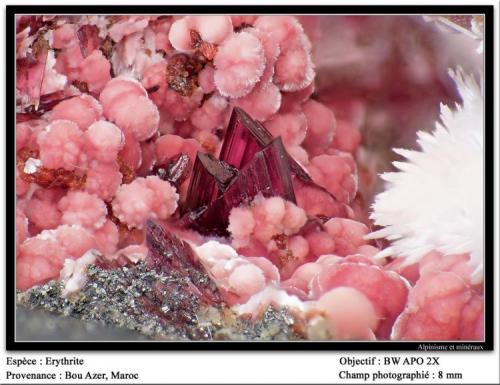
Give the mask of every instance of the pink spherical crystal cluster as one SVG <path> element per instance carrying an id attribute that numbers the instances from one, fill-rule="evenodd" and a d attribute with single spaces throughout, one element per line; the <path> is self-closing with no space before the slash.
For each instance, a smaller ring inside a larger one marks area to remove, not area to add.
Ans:
<path id="1" fill-rule="evenodd" d="M 320 18 L 284 16 L 210 16 L 92 16 L 70 17 L 22 16 L 17 19 L 17 77 L 16 174 L 16 287 L 21 291 L 54 279 L 71 277 L 69 271 L 79 265 L 66 292 L 75 292 L 83 283 L 84 267 L 98 255 L 112 267 L 119 266 L 124 257 L 133 262 L 147 258 L 151 267 L 183 270 L 187 266 L 205 269 L 225 302 L 237 312 L 258 317 L 267 305 L 288 307 L 306 322 L 311 338 L 441 340 L 482 339 L 482 286 L 471 282 L 466 255 L 453 256 L 451 260 L 434 251 L 417 264 L 406 266 L 398 259 L 373 259 L 386 245 L 366 238 L 372 230 L 367 203 L 377 170 L 364 163 L 361 132 L 371 99 L 335 91 L 318 93 L 318 84 L 329 86 L 316 73 L 318 65 L 325 66 L 326 59 L 317 62 Z M 384 79 L 358 79 L 378 92 Z M 347 17 L 342 21 L 351 32 L 363 28 Z M 380 113 L 370 121 L 387 122 L 387 114 Z M 179 263 L 164 260 L 166 254 L 179 258 Z"/>

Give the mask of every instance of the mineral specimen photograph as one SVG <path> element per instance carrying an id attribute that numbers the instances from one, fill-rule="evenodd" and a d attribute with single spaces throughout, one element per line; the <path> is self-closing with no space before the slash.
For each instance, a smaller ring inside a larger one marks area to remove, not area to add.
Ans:
<path id="1" fill-rule="evenodd" d="M 7 255 L 13 262 L 16 341 L 267 341 L 308 342 L 371 341 L 485 341 L 485 259 L 494 255 L 485 255 L 485 135 L 494 128 L 485 126 L 485 15 L 323 14 L 238 14 L 169 13 L 164 14 L 16 14 L 14 28 L 15 64 L 15 152 L 15 255 Z"/>

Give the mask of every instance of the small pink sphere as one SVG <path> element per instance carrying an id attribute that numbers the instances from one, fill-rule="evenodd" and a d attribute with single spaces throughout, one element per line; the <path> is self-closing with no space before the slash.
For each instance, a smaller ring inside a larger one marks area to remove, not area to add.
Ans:
<path id="1" fill-rule="evenodd" d="M 40 197 L 33 196 L 28 202 L 25 209 L 25 213 L 30 222 L 37 226 L 40 230 L 48 229 L 52 229 L 57 227 L 61 222 L 62 212 L 57 208 L 57 203 L 45 197 L 38 198 Z"/>
<path id="2" fill-rule="evenodd" d="M 58 242 L 67 254 L 67 258 L 77 259 L 90 249 L 94 248 L 96 245 L 94 237 L 91 232 L 78 225 L 60 225 L 55 231 L 55 236 Z"/>
<path id="3" fill-rule="evenodd" d="M 196 140 L 192 139 L 185 139 L 177 135 L 172 135 L 168 134 L 160 137 L 155 141 L 156 147 L 156 156 L 158 164 L 163 164 L 165 163 L 174 156 L 179 154 L 184 153 L 188 155 L 193 163 L 195 158 L 197 150 L 200 150 L 200 145 Z"/>
<path id="4" fill-rule="evenodd" d="M 236 207 L 231 210 L 229 217 L 229 223 L 228 230 L 234 238 L 238 238 L 247 237 L 253 233 L 255 226 L 255 222 L 253 216 L 252 211 L 246 207 Z"/>
<path id="5" fill-rule="evenodd" d="M 260 268 L 250 263 L 244 264 L 235 268 L 229 276 L 228 281 L 230 287 L 234 291 L 240 296 L 246 296 L 251 295 L 258 292 L 264 288 L 266 283 L 265 276 Z"/>
<path id="6" fill-rule="evenodd" d="M 102 113 L 102 109 L 99 104 L 98 101 L 89 95 L 81 95 L 83 96 L 78 96 L 62 101 L 56 105 L 49 116 L 49 121 L 60 120 L 69 120 L 77 124 L 80 129 L 84 131 L 93 123 L 100 119 Z"/>
<path id="7" fill-rule="evenodd" d="M 37 141 L 40 148 L 40 159 L 44 167 L 56 169 L 61 168 L 71 171 L 79 167 L 86 162 L 86 156 L 83 148 L 84 144 L 83 134 L 76 124 L 67 120 L 55 120 L 42 131 L 38 134 Z"/>
<path id="8" fill-rule="evenodd" d="M 369 232 L 368 228 L 365 224 L 346 218 L 332 218 L 325 223 L 324 225 L 327 231 L 335 240 L 336 245 L 335 250 L 336 254 L 344 256 L 346 255 L 355 254 L 358 247 L 367 243 L 364 238 Z"/>
<path id="9" fill-rule="evenodd" d="M 98 196 L 101 200 L 107 201 L 111 199 L 122 182 L 123 177 L 116 162 L 106 163 L 101 163 L 93 161 L 90 165 L 87 171 L 87 176 L 85 186 L 85 191 L 89 193 Z"/>
<path id="10" fill-rule="evenodd" d="M 261 269 L 266 279 L 266 282 L 270 282 L 279 283 L 280 281 L 280 274 L 278 268 L 268 259 L 264 257 L 247 257 L 245 259 Z"/>
<path id="11" fill-rule="evenodd" d="M 111 66 L 109 62 L 99 49 L 96 49 L 88 56 L 83 60 L 79 67 L 80 69 L 80 73 L 78 79 L 86 83 L 90 92 L 95 93 L 99 93 L 111 78 L 110 72 Z"/>
<path id="12" fill-rule="evenodd" d="M 326 188 L 329 192 L 335 196 L 337 200 L 343 203 L 349 203 L 354 199 L 357 189 L 357 174 L 353 160 L 350 154 L 329 155 L 323 154 L 311 159 L 307 168 L 313 180 L 320 185 Z"/>
<path id="13" fill-rule="evenodd" d="M 259 80 L 264 72 L 265 64 L 264 49 L 258 38 L 247 32 L 242 31 L 233 35 L 223 42 L 218 51 L 214 59 L 214 63 L 216 70 L 214 76 L 215 84 L 221 95 L 234 98 L 242 97 L 248 94 Z"/>
<path id="14" fill-rule="evenodd" d="M 124 184 L 119 187 L 112 202 L 113 212 L 114 214 L 121 222 L 126 224 L 130 227 L 142 228 L 146 220 L 150 217 L 154 217 L 157 215 L 152 210 L 156 196 L 154 191 L 146 184 L 146 180 L 143 178 L 137 178 L 129 184 Z"/>
<path id="15" fill-rule="evenodd" d="M 225 121 L 225 113 L 229 104 L 226 99 L 219 95 L 213 94 L 210 98 L 205 101 L 202 106 L 192 113 L 190 120 L 193 126 L 202 131 L 215 131 L 216 129 L 223 128 Z"/>
<path id="16" fill-rule="evenodd" d="M 108 118 L 117 124 L 123 130 L 133 135 L 136 140 L 141 141 L 146 140 L 153 136 L 157 130 L 159 125 L 159 113 L 157 107 L 148 97 L 129 94 L 120 97 L 114 100 L 110 107 L 112 114 Z"/>
<path id="17" fill-rule="evenodd" d="M 348 120 L 338 119 L 336 123 L 336 134 L 332 143 L 333 147 L 339 150 L 348 152 L 355 153 L 361 143 L 362 138 L 359 130 L 357 126 L 352 122 Z"/>
<path id="18" fill-rule="evenodd" d="M 338 216 L 342 214 L 344 206 L 340 204 L 329 194 L 325 191 L 323 191 L 316 187 L 294 183 L 294 188 L 298 206 L 304 209 L 308 215 L 312 216 L 323 215 L 331 217 L 334 216 Z"/>
<path id="19" fill-rule="evenodd" d="M 272 36 L 273 40 L 281 45 L 285 46 L 286 44 L 295 43 L 300 35 L 304 32 L 300 24 L 296 18 L 292 16 L 270 16 L 264 15 L 257 18 L 254 23 L 255 28 L 268 33 Z"/>
<path id="20" fill-rule="evenodd" d="M 282 91 L 297 91 L 306 88 L 313 80 L 315 75 L 310 54 L 303 46 L 298 46 L 292 49 L 289 49 L 281 53 L 275 64 L 275 68 L 274 81 Z"/>
<path id="21" fill-rule="evenodd" d="M 264 72 L 261 79 L 261 82 L 271 82 L 274 74 L 274 68 L 275 64 L 280 52 L 280 47 L 278 43 L 273 39 L 272 35 L 265 31 L 255 28 L 250 28 L 245 30 L 247 32 L 257 37 L 263 46 L 264 50 L 265 63 L 265 67 Z"/>
<path id="22" fill-rule="evenodd" d="M 58 276 L 61 268 L 66 257 L 66 252 L 54 238 L 39 236 L 27 239 L 20 245 L 20 252 L 16 262 L 16 289 L 25 290 L 35 285 L 44 283 Z"/>
<path id="23" fill-rule="evenodd" d="M 306 136 L 306 133 L 308 129 L 308 122 L 305 115 L 301 112 L 291 112 L 293 113 L 278 114 L 265 123 L 266 128 L 272 133 L 274 137 L 281 136 L 286 145 L 300 145 Z"/>
<path id="24" fill-rule="evenodd" d="M 310 253 L 315 257 L 335 252 L 335 240 L 331 235 L 324 231 L 320 231 L 318 232 L 313 232 L 307 235 L 306 237 L 310 246 Z"/>
<path id="25" fill-rule="evenodd" d="M 111 162 L 116 160 L 118 153 L 122 148 L 124 146 L 125 140 L 123 133 L 117 126 L 109 122 L 101 120 L 90 125 L 84 136 L 86 140 L 86 146 L 88 153 L 92 158 L 102 162 Z"/>
<path id="26" fill-rule="evenodd" d="M 282 95 L 278 87 L 273 82 L 259 82 L 249 94 L 240 98 L 231 101 L 234 106 L 237 106 L 243 109 L 256 120 L 265 121 L 271 118 L 279 110 L 282 99 Z"/>
<path id="27" fill-rule="evenodd" d="M 284 227 L 293 231 L 298 229 L 302 227 L 307 221 L 307 216 L 305 211 L 300 207 L 291 202 L 287 201 L 285 203 L 285 214 L 282 220 L 282 223 Z"/>
<path id="28" fill-rule="evenodd" d="M 143 86 L 135 79 L 121 76 L 112 79 L 106 84 L 104 88 L 99 95 L 99 99 L 104 109 L 104 113 L 106 117 L 109 117 L 110 110 L 110 106 L 114 104 L 114 101 L 123 96 L 132 94 L 138 96 L 147 96 L 147 93 Z"/>
<path id="29" fill-rule="evenodd" d="M 203 41 L 214 44 L 218 44 L 222 43 L 224 39 L 231 35 L 233 31 L 233 27 L 232 22 L 230 16 L 218 15 L 209 15 L 205 16 L 194 16 L 194 22 L 196 29 L 199 33 Z"/>
<path id="30" fill-rule="evenodd" d="M 356 289 L 348 287 L 340 287 L 331 290 L 323 295 L 318 301 L 318 305 L 325 310 L 330 332 L 335 339 L 345 340 L 354 339 L 367 339 L 377 327 L 378 322 L 376 313 L 369 299 Z"/>
<path id="31" fill-rule="evenodd" d="M 176 189 L 168 182 L 163 180 L 156 176 L 149 176 L 145 178 L 146 186 L 154 193 L 153 203 L 151 208 L 155 213 L 159 219 L 166 219 L 176 211 L 177 207 L 177 202 L 180 196 L 176 193 Z"/>
<path id="32" fill-rule="evenodd" d="M 304 143 L 305 148 L 310 151 L 312 155 L 321 154 L 329 147 L 335 135 L 336 122 L 333 112 L 323 104 L 311 99 L 305 102 L 302 106 L 303 111 L 307 120 L 307 124 L 308 128 L 306 137 Z"/>
<path id="33" fill-rule="evenodd" d="M 81 226 L 88 229 L 97 229 L 103 226 L 106 220 L 107 210 L 106 206 L 102 200 L 95 195 L 85 192 L 75 191 L 71 191 L 58 202 L 58 207 L 63 213 L 61 222 L 64 224 L 72 224 Z"/>
<path id="34" fill-rule="evenodd" d="M 192 41 L 190 33 L 190 29 L 192 29 L 193 25 L 192 17 L 183 17 L 183 18 L 176 20 L 171 26 L 168 37 L 171 45 L 177 50 L 183 52 L 189 52 L 193 50 Z"/>

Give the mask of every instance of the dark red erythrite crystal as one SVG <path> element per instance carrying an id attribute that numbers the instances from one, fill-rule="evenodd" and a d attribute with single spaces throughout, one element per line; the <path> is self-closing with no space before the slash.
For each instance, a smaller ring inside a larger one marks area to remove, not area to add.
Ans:
<path id="1" fill-rule="evenodd" d="M 254 120 L 240 108 L 236 107 L 233 110 L 218 160 L 207 154 L 198 154 L 193 170 L 187 198 L 182 210 L 184 223 L 204 234 L 227 235 L 228 219 L 231 209 L 252 200 L 259 193 L 266 197 L 279 196 L 296 204 L 294 185 L 298 186 L 307 185 L 331 196 L 325 189 L 315 184 L 307 173 L 286 151 L 281 138 L 274 138 L 262 124 Z"/>
<path id="2" fill-rule="evenodd" d="M 170 274 L 174 274 L 180 278 L 184 278 L 190 289 L 191 294 L 195 295 L 201 303 L 216 304 L 222 301 L 220 294 L 214 282 L 210 279 L 203 266 L 196 256 L 190 245 L 178 238 L 173 234 L 168 232 L 159 224 L 149 219 L 146 224 L 146 244 L 149 250 L 147 258 L 148 266 L 156 271 Z"/>
<path id="3" fill-rule="evenodd" d="M 236 107 L 233 111 L 230 120 L 224 139 L 224 141 L 219 158 L 239 169 L 251 160 L 254 154 L 269 144 L 273 139 L 272 134 L 259 122 L 254 120 L 244 111 L 240 108 Z M 298 164 L 296 160 L 285 151 L 292 173 L 302 181 L 307 184 L 313 184 L 320 189 L 325 190 L 321 187 L 316 185 L 305 170 Z"/>
<path id="4" fill-rule="evenodd" d="M 98 35 L 99 33 L 97 26 L 93 25 L 87 25 L 89 24 L 81 26 L 77 31 L 76 34 L 79 41 L 80 49 L 83 57 L 86 57 L 97 48 L 99 47 L 100 43 L 100 39 Z"/>
<path id="5" fill-rule="evenodd" d="M 240 169 L 251 160 L 255 154 L 271 142 L 273 137 L 265 127 L 252 119 L 249 115 L 237 106 L 233 110 L 225 136 L 220 154 L 219 159 L 239 169 Z"/>
<path id="6" fill-rule="evenodd" d="M 185 181 L 189 174 L 189 171 L 191 166 L 191 162 L 188 155 L 181 153 L 169 160 L 169 162 L 165 165 L 156 165 L 153 169 L 153 174 L 158 176 L 161 180 L 167 181 L 173 185 L 177 188 Z"/>
<path id="7" fill-rule="evenodd" d="M 193 178 L 188 193 L 187 207 L 198 207 L 196 211 L 191 210 L 188 215 L 192 226 L 202 233 L 223 235 L 227 235 L 226 231 L 229 215 L 232 208 L 248 202 L 260 193 L 265 197 L 280 196 L 295 203 L 295 196 L 289 170 L 288 157 L 284 148 L 281 138 L 276 138 L 263 149 L 255 154 L 251 160 L 238 172 L 233 167 L 206 154 L 198 154 L 193 174 Z"/>
<path id="8" fill-rule="evenodd" d="M 186 201 L 183 207 L 183 212 L 193 212 L 192 208 L 198 208 L 192 213 L 196 215 L 203 212 L 216 200 L 219 195 L 225 191 L 228 185 L 238 173 L 238 170 L 224 162 L 218 160 L 209 154 L 202 153 L 198 152 L 196 158 L 188 191 Z"/>
<path id="9" fill-rule="evenodd" d="M 231 209 L 251 201 L 256 195 L 261 194 L 265 197 L 280 196 L 295 203 L 295 196 L 289 170 L 288 158 L 283 145 L 281 138 L 276 138 L 262 150 L 256 153 L 251 161 L 243 167 L 236 177 L 235 176 L 224 192 L 220 193 L 217 199 L 210 204 L 203 212 L 199 213 L 194 226 L 199 232 L 227 235 L 228 220 Z"/>

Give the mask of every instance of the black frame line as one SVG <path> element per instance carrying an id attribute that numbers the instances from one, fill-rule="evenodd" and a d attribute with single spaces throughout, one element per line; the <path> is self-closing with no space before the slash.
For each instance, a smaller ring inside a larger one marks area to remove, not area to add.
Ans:
<path id="1" fill-rule="evenodd" d="M 120 350 L 175 351 L 225 350 L 256 351 L 411 351 L 419 351 L 419 345 L 437 345 L 444 347 L 467 345 L 475 349 L 462 351 L 493 351 L 494 345 L 494 179 L 494 80 L 494 5 L 351 5 L 218 5 L 129 5 L 125 6 L 111 5 L 6 5 L 6 55 L 7 61 L 5 78 L 6 90 L 6 169 L 6 220 L 6 351 L 116 351 Z M 332 14 L 373 15 L 380 14 L 395 15 L 399 14 L 410 15 L 483 14 L 485 18 L 484 45 L 485 87 L 484 91 L 485 163 L 485 232 L 484 236 L 485 244 L 484 292 L 485 296 L 485 330 L 484 341 L 334 341 L 274 342 L 206 341 L 171 342 L 163 341 L 69 341 L 65 342 L 31 341 L 15 341 L 15 225 L 9 227 L 8 223 L 15 223 L 15 206 L 11 201 L 15 194 L 15 100 L 14 96 L 15 89 L 15 40 L 15 14 L 287 14 Z M 438 353 L 450 350 L 427 350 Z"/>

